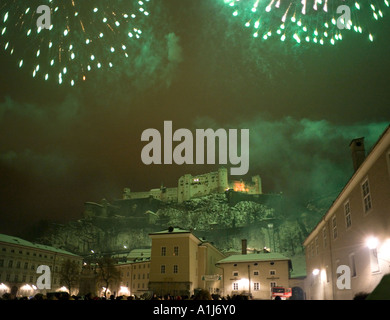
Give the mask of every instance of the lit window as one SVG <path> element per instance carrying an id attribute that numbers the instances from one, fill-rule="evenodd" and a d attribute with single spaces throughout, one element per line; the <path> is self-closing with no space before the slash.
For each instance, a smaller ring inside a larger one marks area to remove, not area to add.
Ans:
<path id="1" fill-rule="evenodd" d="M 368 181 L 368 178 L 362 185 L 363 200 L 364 204 L 364 208 L 365 212 L 368 212 L 372 207 L 371 197 L 370 193 L 370 189 Z"/>
<path id="2" fill-rule="evenodd" d="M 345 217 L 346 227 L 347 229 L 350 228 L 352 223 L 351 218 L 351 213 L 349 200 L 346 204 L 345 202 L 344 209 Z"/>

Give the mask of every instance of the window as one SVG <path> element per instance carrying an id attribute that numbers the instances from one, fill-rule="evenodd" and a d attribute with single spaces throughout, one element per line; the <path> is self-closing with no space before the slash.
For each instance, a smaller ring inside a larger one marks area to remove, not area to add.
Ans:
<path id="1" fill-rule="evenodd" d="M 179 254 L 179 248 L 180 247 L 176 246 L 174 248 L 174 256 L 178 256 Z"/>
<path id="2" fill-rule="evenodd" d="M 326 248 L 327 246 L 327 235 L 326 228 L 323 228 L 322 233 L 323 231 L 323 247 Z"/>
<path id="3" fill-rule="evenodd" d="M 11 268 L 12 268 L 13 264 L 13 260 L 9 260 L 8 267 Z"/>
<path id="4" fill-rule="evenodd" d="M 238 277 L 239 274 L 238 271 L 233 271 L 233 275 L 234 277 Z"/>
<path id="5" fill-rule="evenodd" d="M 161 256 L 166 256 L 166 247 L 161 247 Z"/>
<path id="6" fill-rule="evenodd" d="M 345 220 L 347 230 L 349 228 L 350 228 L 352 223 L 351 218 L 350 204 L 348 200 L 347 204 L 346 202 L 344 206 Z"/>
<path id="7" fill-rule="evenodd" d="M 238 283 L 236 282 L 234 283 L 233 284 L 233 291 L 237 291 L 238 289 Z"/>
<path id="8" fill-rule="evenodd" d="M 276 282 L 270 282 L 270 287 L 272 288 L 277 286 Z"/>
<path id="9" fill-rule="evenodd" d="M 28 262 L 25 262 L 24 267 L 24 269 L 28 269 Z"/>
<path id="10" fill-rule="evenodd" d="M 377 249 L 375 248 L 371 249 L 369 249 L 370 264 L 371 268 L 371 272 L 374 273 L 378 272 L 380 271 L 378 257 L 377 253 Z"/>
<path id="11" fill-rule="evenodd" d="M 349 255 L 349 264 L 351 272 L 351 277 L 355 277 L 357 276 L 356 267 L 355 258 L 355 254 L 353 253 Z"/>
<path id="12" fill-rule="evenodd" d="M 255 270 L 253 274 L 255 275 L 253 276 L 258 276 L 259 275 L 259 271 L 257 270 Z"/>
<path id="13" fill-rule="evenodd" d="M 276 273 L 276 271 L 274 270 L 270 270 L 270 275 L 275 275 Z"/>
<path id="14" fill-rule="evenodd" d="M 174 265 L 173 268 L 173 273 L 177 274 L 178 272 L 178 265 Z"/>
<path id="15" fill-rule="evenodd" d="M 314 244 L 312 241 L 311 246 L 311 255 L 313 258 L 314 254 Z"/>
<path id="16" fill-rule="evenodd" d="M 333 239 L 336 239 L 337 237 L 337 224 L 336 215 L 334 215 L 332 219 L 332 225 L 333 235 Z"/>
<path id="17" fill-rule="evenodd" d="M 260 289 L 260 283 L 256 282 L 253 284 L 253 287 L 254 291 L 259 291 Z"/>
<path id="18" fill-rule="evenodd" d="M 368 179 L 362 184 L 362 188 L 364 207 L 365 213 L 367 213 L 372 207 L 371 197 L 370 193 L 370 189 L 368 181 Z"/>
<path id="19" fill-rule="evenodd" d="M 161 265 L 160 271 L 161 269 L 161 274 L 165 274 L 165 265 Z"/>

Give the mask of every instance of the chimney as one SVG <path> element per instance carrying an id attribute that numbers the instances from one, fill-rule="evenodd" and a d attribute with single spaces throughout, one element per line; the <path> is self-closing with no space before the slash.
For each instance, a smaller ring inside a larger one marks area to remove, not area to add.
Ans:
<path id="1" fill-rule="evenodd" d="M 353 139 L 349 145 L 350 147 L 352 158 L 354 170 L 355 171 L 358 169 L 365 159 L 364 137 L 360 137 L 362 138 Z"/>
<path id="2" fill-rule="evenodd" d="M 242 254 L 245 255 L 247 254 L 247 239 L 242 239 Z"/>

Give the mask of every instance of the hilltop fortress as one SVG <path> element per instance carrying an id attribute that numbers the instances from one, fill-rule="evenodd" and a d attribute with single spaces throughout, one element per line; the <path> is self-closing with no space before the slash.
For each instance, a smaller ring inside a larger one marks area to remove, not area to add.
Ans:
<path id="1" fill-rule="evenodd" d="M 137 192 L 131 192 L 130 188 L 124 188 L 123 200 L 153 198 L 165 202 L 172 202 L 181 203 L 196 198 L 212 194 L 222 194 L 229 190 L 233 190 L 237 192 L 242 192 L 248 194 L 257 195 L 262 194 L 262 190 L 261 179 L 259 175 L 252 176 L 252 182 L 245 182 L 242 180 L 235 180 L 229 181 L 227 170 L 226 168 L 219 168 L 218 171 L 203 174 L 194 176 L 190 174 L 185 174 L 179 178 L 177 187 L 166 187 L 162 186 L 159 188 L 149 190 L 151 191 Z"/>

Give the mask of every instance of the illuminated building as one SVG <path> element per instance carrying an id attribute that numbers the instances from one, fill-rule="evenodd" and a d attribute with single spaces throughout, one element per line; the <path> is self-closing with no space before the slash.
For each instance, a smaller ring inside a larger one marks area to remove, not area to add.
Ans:
<path id="1" fill-rule="evenodd" d="M 130 188 L 125 188 L 124 190 L 123 199 L 139 199 L 152 197 L 153 198 L 165 202 L 176 202 L 180 203 L 191 199 L 217 193 L 222 194 L 229 189 L 237 192 L 241 192 L 249 194 L 262 194 L 262 190 L 261 179 L 259 175 L 253 176 L 251 182 L 247 182 L 240 180 L 229 181 L 227 170 L 226 168 L 220 168 L 215 172 L 211 172 L 199 175 L 193 176 L 190 174 L 186 174 L 179 178 L 177 187 L 164 187 L 152 189 L 150 191 L 140 192 L 131 192 Z"/>
<path id="2" fill-rule="evenodd" d="M 61 270 L 63 263 L 67 260 L 76 261 L 81 270 L 82 257 L 58 248 L 53 247 L 30 242 L 17 237 L 9 236 L 10 235 L 0 234 L 0 296 L 6 292 L 10 293 L 14 296 L 31 296 L 40 293 L 54 292 L 60 289 L 64 285 L 60 282 L 61 274 Z M 37 273 L 37 268 L 41 265 L 47 265 L 50 269 L 51 288 L 39 290 L 37 286 L 37 279 L 44 273 Z M 72 294 L 78 292 L 78 288 L 72 288 Z"/>
<path id="3" fill-rule="evenodd" d="M 291 260 L 279 253 L 271 253 L 265 249 L 260 253 L 247 253 L 246 240 L 243 240 L 241 254 L 235 254 L 223 259 L 218 262 L 217 266 L 223 270 L 223 296 L 246 295 L 254 299 L 271 299 L 271 291 L 272 287 L 278 287 L 289 288 L 290 273 L 292 266 Z"/>
<path id="4" fill-rule="evenodd" d="M 364 138 L 354 139 L 350 144 L 355 172 L 326 213 L 304 242 L 306 257 L 307 276 L 306 285 L 307 299 L 331 299 L 338 300 L 353 299 L 355 295 L 362 292 L 369 293 L 373 291 L 384 275 L 390 272 L 390 125 L 381 136 L 367 156 L 365 157 Z"/>
<path id="5" fill-rule="evenodd" d="M 149 234 L 152 241 L 152 248 L 149 281 L 149 289 L 158 295 L 167 295 L 165 294 L 188 296 L 194 294 L 194 290 L 199 288 L 208 290 L 211 294 L 215 293 L 219 293 L 220 283 L 220 269 L 215 266 L 217 262 L 225 257 L 221 252 L 210 243 L 199 239 L 191 231 L 178 228 L 171 227 L 163 231 Z"/>

